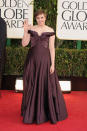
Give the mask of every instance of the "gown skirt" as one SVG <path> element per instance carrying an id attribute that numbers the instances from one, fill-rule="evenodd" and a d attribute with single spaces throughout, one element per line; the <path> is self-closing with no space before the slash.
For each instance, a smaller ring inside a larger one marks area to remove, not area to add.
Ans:
<path id="1" fill-rule="evenodd" d="M 37 32 L 30 30 L 29 29 L 29 33 L 31 34 L 31 43 L 32 45 L 28 52 L 25 62 L 24 68 L 23 79 L 23 89 L 24 87 L 23 94 L 21 108 L 21 114 L 23 117 L 23 122 L 27 124 L 35 123 L 38 124 L 45 123 L 43 122 L 49 121 L 54 124 L 55 123 L 58 121 L 60 121 L 66 119 L 68 115 L 67 116 L 67 111 L 65 102 L 62 93 L 57 75 L 56 68 L 52 74 L 50 74 L 50 69 L 51 61 L 50 52 L 48 47 L 49 41 L 49 37 L 55 34 L 54 32 L 44 32 L 40 37 Z"/>

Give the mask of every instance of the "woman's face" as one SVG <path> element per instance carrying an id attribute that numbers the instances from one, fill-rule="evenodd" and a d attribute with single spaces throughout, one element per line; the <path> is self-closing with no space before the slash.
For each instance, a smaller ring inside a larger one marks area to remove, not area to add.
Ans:
<path id="1" fill-rule="evenodd" d="M 45 25 L 46 17 L 44 14 L 41 14 L 36 17 L 37 24 L 41 26 L 44 25 Z"/>

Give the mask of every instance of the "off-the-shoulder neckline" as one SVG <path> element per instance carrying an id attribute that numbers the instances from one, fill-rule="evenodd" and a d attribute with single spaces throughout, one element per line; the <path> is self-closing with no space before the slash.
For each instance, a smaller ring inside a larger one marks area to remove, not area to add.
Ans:
<path id="1" fill-rule="evenodd" d="M 30 31 L 35 32 L 39 37 L 43 35 L 41 34 L 48 33 L 54 33 L 55 35 L 55 32 L 54 31 L 50 32 L 46 32 L 46 31 L 41 33 L 40 36 L 37 31 L 33 30 L 27 30 Z"/>

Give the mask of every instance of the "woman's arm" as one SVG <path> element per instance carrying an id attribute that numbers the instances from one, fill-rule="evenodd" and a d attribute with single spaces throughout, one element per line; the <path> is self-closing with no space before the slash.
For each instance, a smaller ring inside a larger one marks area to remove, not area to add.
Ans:
<path id="1" fill-rule="evenodd" d="M 24 23 L 24 34 L 22 40 L 22 46 L 27 46 L 30 41 L 30 33 L 29 35 L 28 31 L 31 27 L 32 26 L 28 24 L 28 20 L 25 20 Z"/>
<path id="2" fill-rule="evenodd" d="M 27 46 L 30 41 L 30 34 L 27 33 L 29 32 L 24 32 L 24 34 L 22 40 L 22 45 L 23 47 Z"/>
<path id="3" fill-rule="evenodd" d="M 55 44 L 54 46 L 55 42 L 55 35 L 54 35 L 50 37 L 49 40 L 49 47 L 51 58 L 51 65 L 50 72 L 53 73 L 55 68 Z"/>

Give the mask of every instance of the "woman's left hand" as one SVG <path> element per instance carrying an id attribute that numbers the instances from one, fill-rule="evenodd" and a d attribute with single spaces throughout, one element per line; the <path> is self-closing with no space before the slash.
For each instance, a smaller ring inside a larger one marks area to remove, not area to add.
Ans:
<path id="1" fill-rule="evenodd" d="M 50 67 L 50 73 L 51 75 L 54 71 L 54 66 L 52 64 Z"/>

